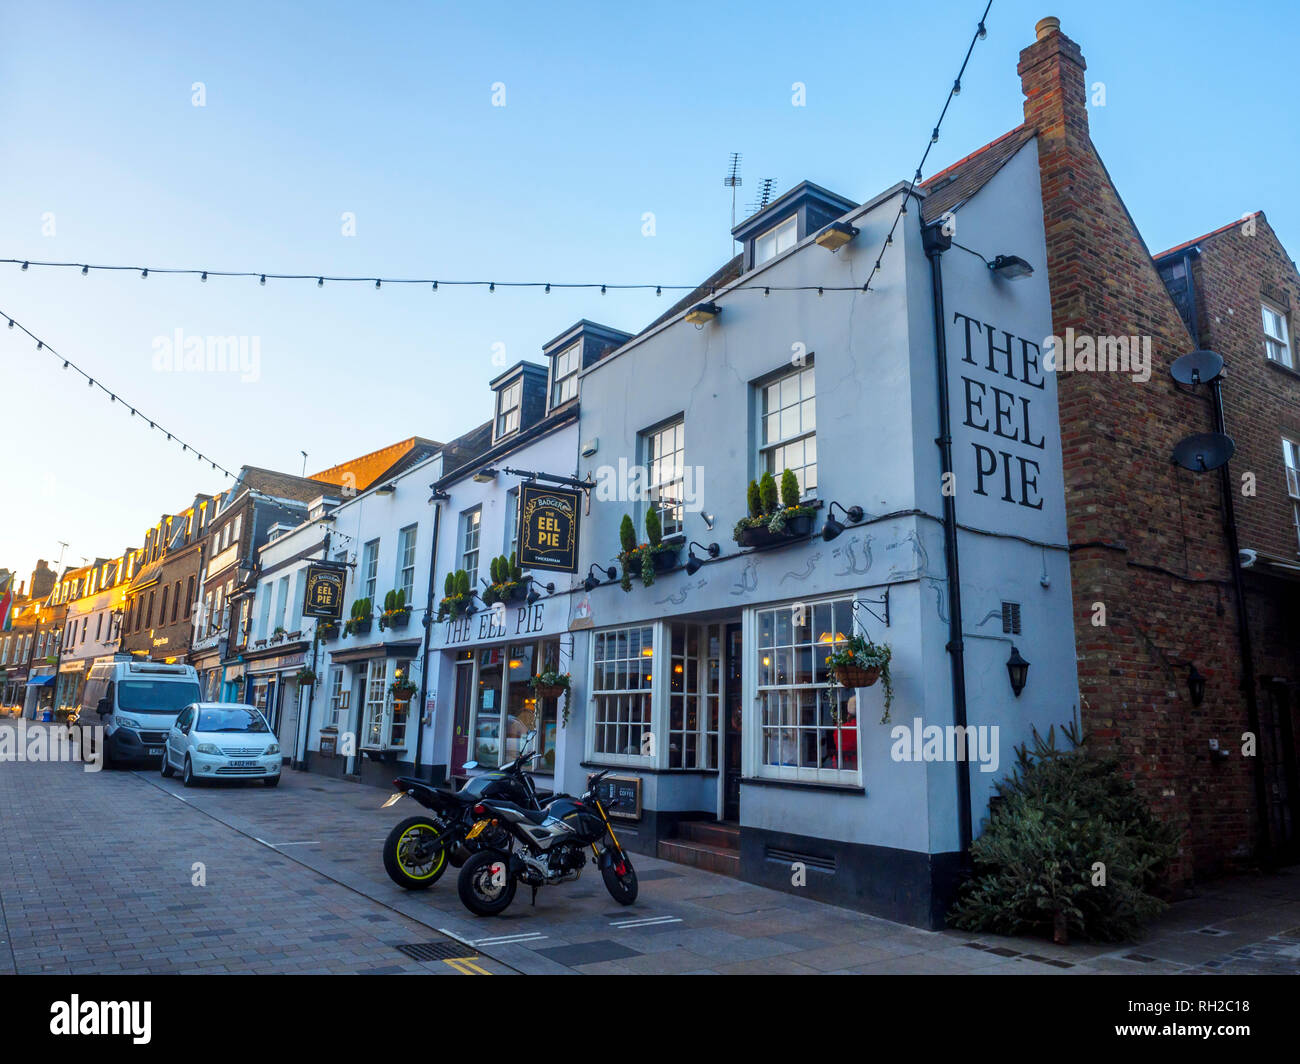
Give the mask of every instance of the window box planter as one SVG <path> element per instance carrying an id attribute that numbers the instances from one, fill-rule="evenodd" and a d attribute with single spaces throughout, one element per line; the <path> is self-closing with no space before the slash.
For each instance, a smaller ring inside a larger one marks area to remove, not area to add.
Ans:
<path id="1" fill-rule="evenodd" d="M 348 621 L 346 626 L 347 634 L 370 634 L 373 628 L 373 619 L 369 618 L 353 618 Z"/>
<path id="2" fill-rule="evenodd" d="M 336 621 L 319 621 L 317 631 L 322 641 L 330 641 L 338 638 L 340 633 L 340 627 Z"/>
<path id="3" fill-rule="evenodd" d="M 393 611 L 386 611 L 380 615 L 379 621 L 381 630 L 388 629 L 403 629 L 408 626 L 411 613 L 411 607 L 407 606 Z"/>
<path id="4" fill-rule="evenodd" d="M 733 530 L 733 538 L 741 548 L 762 548 L 803 539 L 811 534 L 815 513 L 821 504 L 815 500 L 803 501 L 796 476 L 788 469 L 782 473 L 779 494 L 776 480 L 771 473 L 764 473 L 760 481 L 751 481 L 747 491 L 747 515 L 738 521 Z"/>

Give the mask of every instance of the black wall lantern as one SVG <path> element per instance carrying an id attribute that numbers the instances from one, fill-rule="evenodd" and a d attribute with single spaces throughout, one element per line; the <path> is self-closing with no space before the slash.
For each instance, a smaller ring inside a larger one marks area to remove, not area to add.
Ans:
<path id="1" fill-rule="evenodd" d="M 611 582 L 618 576 L 616 567 L 600 568 L 594 563 L 589 568 L 589 572 L 583 583 L 584 590 L 589 593 L 602 583 L 600 578 L 594 575 L 593 570 L 598 570 Z"/>
<path id="2" fill-rule="evenodd" d="M 693 552 L 694 546 L 699 546 L 707 553 L 710 558 L 717 558 L 720 552 L 720 545 L 715 542 L 706 546 L 695 541 L 691 541 L 688 550 L 688 559 L 685 565 L 685 570 L 688 575 L 693 575 L 701 568 L 704 563 L 703 559 L 696 557 Z"/>
<path id="3" fill-rule="evenodd" d="M 1190 664 L 1187 682 L 1191 702 L 1194 707 L 1200 706 L 1204 699 L 1206 688 L 1206 678 L 1199 673 L 1194 664 Z"/>
<path id="4" fill-rule="evenodd" d="M 845 529 L 845 525 L 834 519 L 833 514 L 834 510 L 837 506 L 851 524 L 856 524 L 863 520 L 864 512 L 861 506 L 852 506 L 847 509 L 836 501 L 832 501 L 828 508 L 828 515 L 822 530 L 822 538 L 828 542 L 839 536 Z"/>
<path id="5" fill-rule="evenodd" d="M 1007 668 L 1013 693 L 1018 699 L 1026 684 L 1028 671 L 1030 663 L 1023 658 L 1013 643 L 1010 656 L 1007 661 Z"/>
<path id="6" fill-rule="evenodd" d="M 530 589 L 527 596 L 527 603 L 532 606 L 542 597 L 537 590 L 538 586 L 544 587 L 548 594 L 554 594 L 555 590 L 555 585 L 552 581 L 545 584 L 541 584 L 534 578 L 530 576 L 529 581 Z"/>

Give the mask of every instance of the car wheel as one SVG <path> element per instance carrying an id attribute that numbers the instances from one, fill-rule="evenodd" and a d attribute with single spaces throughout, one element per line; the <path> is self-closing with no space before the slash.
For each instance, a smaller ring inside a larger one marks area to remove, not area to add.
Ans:
<path id="1" fill-rule="evenodd" d="M 182 774 L 182 782 L 185 787 L 192 787 L 196 785 L 197 781 L 194 775 L 190 757 L 187 755 L 185 759 Z"/>
<path id="2" fill-rule="evenodd" d="M 164 747 L 160 762 L 160 773 L 163 778 L 171 778 L 174 774 L 174 769 L 171 765 L 168 759 L 166 747 Z"/>
<path id="3" fill-rule="evenodd" d="M 275 787 L 279 785 L 281 777 L 278 775 L 263 778 L 263 782 L 266 787 Z"/>

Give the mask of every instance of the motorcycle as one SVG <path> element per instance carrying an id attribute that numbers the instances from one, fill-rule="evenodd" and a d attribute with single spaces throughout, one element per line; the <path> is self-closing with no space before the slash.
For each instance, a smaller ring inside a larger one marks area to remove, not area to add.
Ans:
<path id="1" fill-rule="evenodd" d="M 639 892 L 636 872 L 616 836 L 597 788 L 611 770 L 605 770 L 592 777 L 587 791 L 578 799 L 560 795 L 541 809 L 530 809 L 512 802 L 486 798 L 471 808 L 478 819 L 466 838 L 473 840 L 502 829 L 508 834 L 508 845 L 487 844 L 463 863 L 458 880 L 458 893 L 465 906 L 477 916 L 499 915 L 512 903 L 519 881 L 532 887 L 534 905 L 538 887 L 577 880 L 587 860 L 586 848 L 590 846 L 608 892 L 622 906 L 634 903 Z"/>
<path id="2" fill-rule="evenodd" d="M 472 853 L 487 846 L 498 847 L 510 843 L 505 832 L 500 829 L 478 833 L 473 840 L 466 840 L 477 821 L 472 809 L 485 799 L 505 800 L 533 812 L 542 809 L 531 775 L 523 769 L 533 758 L 526 739 L 523 752 L 509 764 L 471 778 L 458 792 L 445 791 L 415 777 L 405 776 L 394 779 L 395 792 L 381 806 L 387 809 L 408 795 L 430 812 L 403 819 L 391 830 L 382 848 L 385 871 L 396 884 L 409 890 L 427 890 L 441 878 L 447 866 L 462 867 Z M 465 769 L 477 769 L 477 761 L 465 762 Z"/>

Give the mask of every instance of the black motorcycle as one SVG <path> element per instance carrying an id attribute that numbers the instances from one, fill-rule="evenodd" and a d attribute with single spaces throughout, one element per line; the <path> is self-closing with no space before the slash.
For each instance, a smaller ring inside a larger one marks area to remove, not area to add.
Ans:
<path id="1" fill-rule="evenodd" d="M 621 905 L 631 905 L 638 896 L 638 881 L 632 863 L 618 841 L 598 792 L 599 783 L 610 773 L 608 769 L 592 777 L 588 790 L 578 799 L 560 795 L 539 810 L 506 800 L 484 799 L 471 808 L 478 819 L 466 837 L 473 842 L 487 835 L 494 840 L 466 859 L 459 876 L 458 892 L 467 909 L 479 916 L 499 915 L 510 905 L 520 881 L 532 887 L 534 902 L 537 888 L 578 879 L 587 859 L 586 849 L 590 847 L 609 893 Z M 501 845 L 497 833 L 507 832 L 506 845 Z"/>
<path id="2" fill-rule="evenodd" d="M 523 769 L 535 756 L 525 750 L 514 761 L 496 770 L 482 773 L 472 778 L 458 792 L 445 791 L 415 777 L 405 776 L 393 780 L 397 791 L 382 805 L 386 809 L 408 795 L 430 812 L 404 819 L 394 827 L 383 845 L 383 860 L 386 871 L 394 882 L 407 890 L 425 890 L 434 885 L 443 874 L 448 863 L 460 868 L 471 854 L 485 847 L 509 846 L 509 840 L 503 828 L 482 832 L 471 842 L 466 839 L 477 821 L 473 808 L 484 799 L 504 800 L 533 811 L 542 809 L 531 775 Z M 477 768 L 477 762 L 465 763 L 465 769 Z"/>

